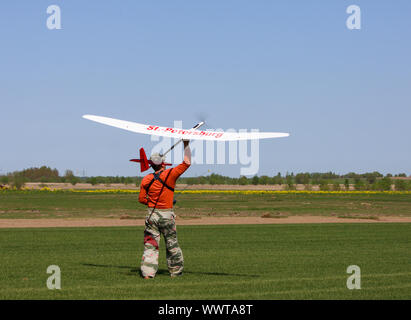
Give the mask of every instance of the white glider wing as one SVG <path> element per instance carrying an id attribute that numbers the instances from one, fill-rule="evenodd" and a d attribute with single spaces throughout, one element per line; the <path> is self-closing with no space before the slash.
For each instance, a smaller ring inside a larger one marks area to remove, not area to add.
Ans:
<path id="1" fill-rule="evenodd" d="M 194 130 L 192 129 L 187 130 L 183 129 L 166 127 L 161 127 L 152 125 L 148 125 L 127 121 L 105 117 L 92 115 L 84 115 L 83 118 L 107 125 L 115 127 L 137 133 L 161 136 L 178 139 L 199 140 L 227 141 L 242 140 L 264 139 L 273 138 L 288 137 L 289 133 L 267 132 L 233 132 L 211 131 Z"/>

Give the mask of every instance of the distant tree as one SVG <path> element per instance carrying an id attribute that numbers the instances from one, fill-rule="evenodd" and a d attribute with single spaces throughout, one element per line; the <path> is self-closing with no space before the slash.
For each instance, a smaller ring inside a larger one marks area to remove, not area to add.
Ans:
<path id="1" fill-rule="evenodd" d="M 125 185 L 132 184 L 133 183 L 133 179 L 130 177 L 126 177 L 124 181 Z"/>
<path id="2" fill-rule="evenodd" d="M 264 175 L 260 177 L 259 178 L 259 184 L 264 185 L 268 185 L 270 181 L 270 178 L 268 176 Z"/>
<path id="3" fill-rule="evenodd" d="M 239 179 L 239 185 L 247 185 L 249 184 L 248 180 L 245 176 L 241 176 Z"/>
<path id="4" fill-rule="evenodd" d="M 298 184 L 309 184 L 310 180 L 310 174 L 308 173 L 297 173 L 295 177 L 295 182 Z"/>
<path id="5" fill-rule="evenodd" d="M 73 186 L 77 184 L 80 180 L 80 179 L 74 176 L 69 180 L 69 183 L 73 185 Z"/>
<path id="6" fill-rule="evenodd" d="M 77 183 L 81 180 L 75 176 L 72 170 L 66 170 L 64 176 L 64 182 L 67 182 L 73 185 L 73 186 L 77 184 Z"/>
<path id="7" fill-rule="evenodd" d="M 370 184 L 366 179 L 364 182 L 363 190 L 369 190 L 373 189 L 373 185 L 375 184 Z"/>
<path id="8" fill-rule="evenodd" d="M 354 181 L 354 189 L 358 191 L 360 190 L 364 190 L 365 185 L 362 179 L 360 178 L 355 178 Z"/>
<path id="9" fill-rule="evenodd" d="M 387 191 L 391 190 L 392 183 L 392 179 L 389 177 L 387 176 L 382 179 L 381 179 L 377 182 L 377 186 L 379 190 Z"/>
<path id="10" fill-rule="evenodd" d="M 333 191 L 340 191 L 341 189 L 340 183 L 338 182 L 334 182 L 333 187 Z"/>
<path id="11" fill-rule="evenodd" d="M 17 171 L 12 174 L 17 175 L 23 176 L 22 177 L 26 180 L 24 181 L 37 182 L 58 182 L 59 180 L 59 174 L 57 169 L 50 169 L 52 168 L 45 166 L 43 166 L 39 168 L 31 168 L 25 169 L 21 171 Z"/>
<path id="12" fill-rule="evenodd" d="M 87 179 L 86 182 L 92 185 L 93 185 L 93 186 L 98 184 L 98 180 L 97 177 L 91 177 Z"/>
<path id="13" fill-rule="evenodd" d="M 281 175 L 281 173 L 278 173 L 277 175 L 272 178 L 272 184 L 277 185 L 282 185 L 284 183 L 283 179 Z"/>
<path id="14" fill-rule="evenodd" d="M 8 184 L 9 182 L 9 177 L 7 176 L 2 176 L 0 180 L 2 184 Z"/>
<path id="15" fill-rule="evenodd" d="M 394 183 L 395 187 L 395 190 L 399 191 L 403 191 L 408 189 L 408 186 L 406 181 L 401 179 L 397 179 L 397 181 L 396 179 Z"/>
<path id="16" fill-rule="evenodd" d="M 47 177 L 43 176 L 41 177 L 40 177 L 39 181 L 43 184 L 50 181 Z"/>
<path id="17" fill-rule="evenodd" d="M 72 170 L 66 170 L 64 176 L 67 180 L 70 180 L 73 176 L 74 178 L 74 174 Z"/>
<path id="18" fill-rule="evenodd" d="M 256 175 L 252 178 L 251 183 L 254 185 L 258 185 L 259 183 L 259 177 Z"/>
<path id="19" fill-rule="evenodd" d="M 210 176 L 205 176 L 203 177 L 205 181 L 209 184 L 215 185 L 226 184 L 226 182 L 228 179 L 228 177 L 225 177 L 221 175 L 212 173 L 214 174 L 208 175 Z"/>
<path id="20" fill-rule="evenodd" d="M 366 181 L 370 184 L 374 184 L 378 177 L 379 178 L 383 176 L 383 175 L 378 172 L 374 171 L 376 172 L 362 174 L 362 177 L 366 179 Z"/>
<path id="21" fill-rule="evenodd" d="M 349 188 L 349 179 L 346 178 L 344 182 L 345 191 L 346 189 L 348 192 Z"/>
<path id="22" fill-rule="evenodd" d="M 319 186 L 320 190 L 323 191 L 328 191 L 329 189 L 329 185 L 328 181 L 324 180 L 321 180 Z"/>
<path id="23" fill-rule="evenodd" d="M 343 176 L 345 178 L 352 179 L 356 180 L 355 179 L 359 178 L 359 175 L 353 172 L 351 172 Z"/>
<path id="24" fill-rule="evenodd" d="M 187 178 L 184 180 L 186 184 L 191 185 L 198 184 L 198 179 L 194 177 L 189 177 L 191 178 Z M 136 184 L 139 188 L 140 182 L 141 181 L 138 181 L 137 180 Z"/>
<path id="25" fill-rule="evenodd" d="M 294 180 L 292 175 L 286 175 L 286 182 L 288 189 L 294 189 Z"/>
<path id="26" fill-rule="evenodd" d="M 339 175 L 336 174 L 330 171 L 330 172 L 325 173 L 321 174 L 323 179 L 328 180 L 339 178 Z"/>
<path id="27" fill-rule="evenodd" d="M 319 173 L 312 173 L 311 176 L 311 184 L 314 185 L 319 185 L 321 180 L 321 174 Z"/>
<path id="28" fill-rule="evenodd" d="M 24 176 L 20 173 L 17 173 L 12 176 L 11 185 L 13 187 L 17 189 L 17 190 L 21 190 L 24 186 L 25 184 L 25 180 Z"/>

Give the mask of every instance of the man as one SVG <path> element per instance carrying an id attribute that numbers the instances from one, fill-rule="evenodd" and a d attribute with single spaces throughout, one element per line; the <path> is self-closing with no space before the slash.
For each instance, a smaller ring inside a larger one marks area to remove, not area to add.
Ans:
<path id="1" fill-rule="evenodd" d="M 163 234 L 166 244 L 166 255 L 168 267 L 171 277 L 182 275 L 184 261 L 182 251 L 179 246 L 177 239 L 175 216 L 173 210 L 174 188 L 177 180 L 188 168 L 191 164 L 191 151 L 189 147 L 189 141 L 184 141 L 184 160 L 180 165 L 166 170 L 164 163 L 164 159 L 158 154 L 153 154 L 150 158 L 154 172 L 144 177 L 141 183 L 139 199 L 139 202 L 148 206 L 148 214 L 145 222 L 144 241 L 144 251 L 141 264 L 141 274 L 145 279 L 154 278 L 158 269 L 158 264 L 159 246 L 161 234 Z"/>

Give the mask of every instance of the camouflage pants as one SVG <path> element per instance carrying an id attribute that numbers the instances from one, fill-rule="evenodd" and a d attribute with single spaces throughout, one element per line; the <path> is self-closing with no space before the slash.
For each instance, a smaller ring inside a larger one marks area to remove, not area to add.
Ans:
<path id="1" fill-rule="evenodd" d="M 158 269 L 159 246 L 161 234 L 163 234 L 166 244 L 166 258 L 169 271 L 172 276 L 180 275 L 183 270 L 183 263 L 184 263 L 182 251 L 178 244 L 175 220 L 175 215 L 172 209 L 165 210 L 155 209 L 150 218 L 150 216 L 152 209 L 149 209 L 145 223 L 144 240 L 144 251 L 141 264 L 141 272 L 143 277 L 154 277 Z"/>

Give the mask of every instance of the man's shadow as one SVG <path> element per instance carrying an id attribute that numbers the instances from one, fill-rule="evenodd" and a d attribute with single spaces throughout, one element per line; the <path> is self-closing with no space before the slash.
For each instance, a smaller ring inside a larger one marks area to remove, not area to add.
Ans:
<path id="1" fill-rule="evenodd" d="M 86 263 L 82 263 L 83 266 L 90 267 L 109 268 L 124 269 L 128 269 L 128 272 L 122 273 L 128 275 L 133 275 L 140 274 L 140 268 L 136 268 L 135 266 L 111 265 L 97 264 Z M 248 277 L 259 277 L 259 275 L 243 274 L 230 273 L 216 272 L 209 272 L 189 271 L 184 270 L 184 274 L 204 275 L 219 276 L 225 276 Z M 166 269 L 160 269 L 157 271 L 157 275 L 169 275 L 169 271 Z"/>

